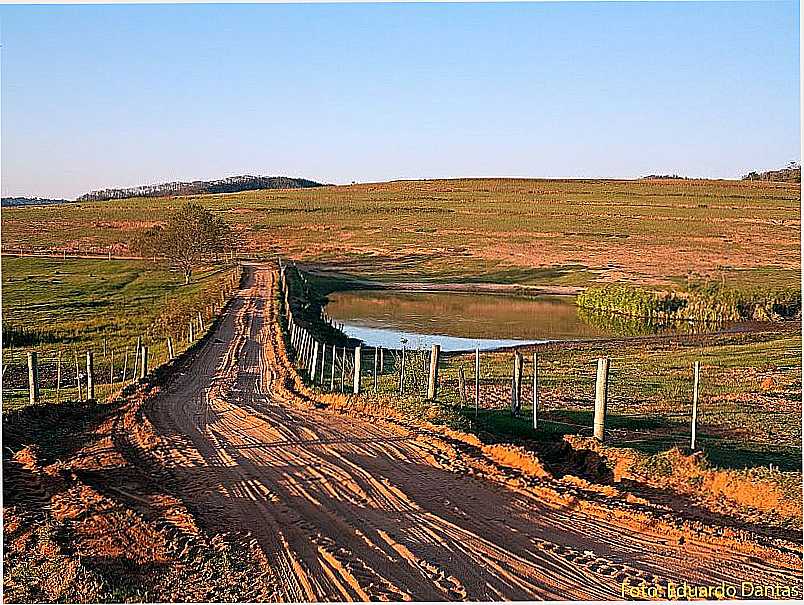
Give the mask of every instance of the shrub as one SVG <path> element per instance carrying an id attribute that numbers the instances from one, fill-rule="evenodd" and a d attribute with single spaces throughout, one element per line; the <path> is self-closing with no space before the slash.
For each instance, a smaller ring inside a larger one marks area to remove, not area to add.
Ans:
<path id="1" fill-rule="evenodd" d="M 801 294 L 799 289 L 780 287 L 756 287 L 744 289 L 730 288 L 719 284 L 706 283 L 691 286 L 687 292 L 655 291 L 627 284 L 611 284 L 589 288 L 577 297 L 579 307 L 660 321 L 691 320 L 702 321 L 731 321 L 748 320 L 775 321 L 800 317 L 801 307 Z"/>

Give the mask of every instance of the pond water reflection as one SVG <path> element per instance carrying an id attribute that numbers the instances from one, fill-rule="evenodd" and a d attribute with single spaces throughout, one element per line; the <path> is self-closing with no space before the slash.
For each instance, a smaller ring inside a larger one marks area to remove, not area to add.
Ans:
<path id="1" fill-rule="evenodd" d="M 549 296 L 525 297 L 470 293 L 402 292 L 387 290 L 332 292 L 326 310 L 330 316 L 343 324 L 345 333 L 372 346 L 398 348 L 402 339 L 406 339 L 408 348 L 426 348 L 436 341 L 445 350 L 489 349 L 535 342 L 644 335 L 665 332 L 689 331 L 692 325 L 656 326 L 646 321 L 614 315 L 594 313 L 578 308 L 572 296 Z"/>

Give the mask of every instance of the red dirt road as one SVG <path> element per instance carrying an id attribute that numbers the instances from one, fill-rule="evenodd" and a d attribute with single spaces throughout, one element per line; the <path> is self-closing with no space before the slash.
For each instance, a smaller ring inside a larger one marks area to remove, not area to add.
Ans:
<path id="1" fill-rule="evenodd" d="M 175 489 L 202 526 L 214 532 L 250 531 L 266 557 L 267 573 L 253 581 L 266 583 L 276 601 L 412 600 L 603 599 L 621 598 L 628 586 L 664 587 L 683 582 L 701 586 L 741 583 L 802 586 L 800 553 L 740 542 L 669 524 L 621 503 L 612 506 L 549 496 L 547 490 L 514 481 L 506 469 L 483 455 L 483 449 L 425 428 L 340 413 L 314 406 L 289 369 L 276 322 L 276 273 L 269 269 L 255 266 L 222 320 L 185 372 L 175 378 L 145 409 L 160 438 L 155 455 L 175 479 Z"/>

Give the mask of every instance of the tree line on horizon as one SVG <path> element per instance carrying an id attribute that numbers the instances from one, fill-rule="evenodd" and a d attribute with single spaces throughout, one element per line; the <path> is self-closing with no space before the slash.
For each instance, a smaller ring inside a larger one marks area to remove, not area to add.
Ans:
<path id="1" fill-rule="evenodd" d="M 759 172 L 753 171 L 743 176 L 742 180 L 774 181 L 783 182 L 801 182 L 801 164 L 795 161 L 791 161 L 786 167 L 778 170 L 771 170 L 763 172 Z"/>
<path id="2" fill-rule="evenodd" d="M 122 199 L 136 197 L 161 197 L 166 196 L 232 193 L 251 190 L 272 189 L 291 189 L 321 187 L 323 183 L 301 178 L 242 175 L 207 181 L 174 182 L 126 188 L 112 188 L 92 191 L 77 198 L 76 201 L 104 201 L 114 199 Z"/>

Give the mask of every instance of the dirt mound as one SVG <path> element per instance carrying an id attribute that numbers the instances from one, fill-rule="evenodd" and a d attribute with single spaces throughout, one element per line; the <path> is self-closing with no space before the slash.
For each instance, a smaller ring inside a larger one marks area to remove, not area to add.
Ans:
<path id="1" fill-rule="evenodd" d="M 676 448 L 651 456 L 628 449 L 608 447 L 591 438 L 566 436 L 565 440 L 574 452 L 571 457 L 601 461 L 607 471 L 593 473 L 597 478 L 615 483 L 650 486 L 665 493 L 668 499 L 673 494 L 695 497 L 696 503 L 714 512 L 729 514 L 738 519 L 789 528 L 802 529 L 802 501 L 800 489 L 793 489 L 782 483 L 791 479 L 782 473 L 768 469 L 727 470 L 710 468 L 702 451 L 688 455 Z"/>

